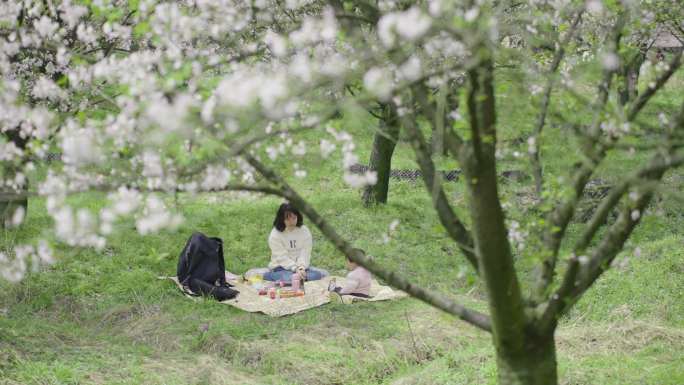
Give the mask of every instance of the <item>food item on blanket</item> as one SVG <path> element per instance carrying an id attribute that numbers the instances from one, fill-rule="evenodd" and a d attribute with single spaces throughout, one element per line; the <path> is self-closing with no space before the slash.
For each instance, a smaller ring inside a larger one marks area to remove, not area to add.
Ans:
<path id="1" fill-rule="evenodd" d="M 263 279 L 262 275 L 256 274 L 251 276 L 246 280 L 248 281 L 250 285 L 254 286 L 256 284 L 262 284 L 263 280 Z"/>
<path id="2" fill-rule="evenodd" d="M 269 290 L 269 296 L 271 299 L 275 299 L 276 297 L 276 291 L 275 287 L 271 287 Z"/>
<path id="3" fill-rule="evenodd" d="M 260 290 L 259 288 L 258 294 L 261 295 L 267 295 L 268 293 L 268 289 L 266 288 L 261 288 Z"/>
<path id="4" fill-rule="evenodd" d="M 281 290 L 280 293 L 280 298 L 288 298 L 304 296 L 304 292 L 300 291 L 285 290 Z"/>

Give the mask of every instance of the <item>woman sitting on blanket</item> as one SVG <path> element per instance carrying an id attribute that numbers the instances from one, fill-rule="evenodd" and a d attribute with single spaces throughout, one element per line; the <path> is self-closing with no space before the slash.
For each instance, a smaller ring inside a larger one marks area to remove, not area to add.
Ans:
<path id="1" fill-rule="evenodd" d="M 263 275 L 264 280 L 275 281 L 291 282 L 293 274 L 299 274 L 303 280 L 318 280 L 327 275 L 326 271 L 310 266 L 310 262 L 312 246 L 312 237 L 308 228 L 303 225 L 303 217 L 299 210 L 289 203 L 282 203 L 278 209 L 268 241 L 271 252 L 271 260 L 268 266 L 270 270 Z"/>
<path id="2" fill-rule="evenodd" d="M 369 298 L 371 283 L 371 273 L 361 266 L 351 260 L 347 257 L 346 262 L 348 271 L 350 271 L 346 277 L 344 287 L 334 286 L 334 282 L 331 282 L 331 286 L 329 287 L 329 291 L 342 295 L 350 295 L 358 297 Z M 354 249 L 355 252 L 365 254 L 364 250 L 358 249 Z"/>

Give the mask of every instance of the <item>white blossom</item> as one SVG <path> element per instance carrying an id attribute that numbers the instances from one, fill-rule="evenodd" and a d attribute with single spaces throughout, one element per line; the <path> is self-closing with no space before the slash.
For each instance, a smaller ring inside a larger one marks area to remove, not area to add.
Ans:
<path id="1" fill-rule="evenodd" d="M 431 21 L 429 17 L 423 14 L 419 8 L 415 7 L 411 8 L 403 12 L 390 13 L 383 16 L 378 23 L 378 35 L 384 45 L 388 47 L 393 46 L 396 42 L 397 35 L 402 38 L 411 42 L 418 40 L 427 33 L 431 25 Z"/>
<path id="2" fill-rule="evenodd" d="M 138 232 L 142 235 L 146 235 L 151 233 L 155 233 L 163 229 L 175 229 L 182 223 L 182 216 L 175 214 L 171 214 L 161 200 L 155 196 L 148 196 L 145 205 L 142 215 L 136 220 L 136 227 Z"/>
<path id="3" fill-rule="evenodd" d="M 76 165 L 98 163 L 104 158 L 96 138 L 94 130 L 85 128 L 79 128 L 71 121 L 61 134 L 62 139 L 61 146 L 63 155 L 62 158 L 66 164 Z"/>
<path id="4" fill-rule="evenodd" d="M 532 137 L 529 137 L 527 141 L 528 147 L 528 153 L 530 154 L 534 154 L 537 152 L 536 139 L 533 135 Z"/>
<path id="5" fill-rule="evenodd" d="M 122 186 L 114 193 L 109 194 L 108 199 L 111 203 L 111 212 L 115 215 L 123 216 L 134 212 L 142 203 L 142 196 L 137 190 L 128 188 L 124 186 Z M 102 216 L 108 216 L 105 214 L 101 214 Z"/>
<path id="6" fill-rule="evenodd" d="M 64 2 L 61 6 L 61 18 L 66 21 L 69 28 L 76 26 L 79 20 L 88 13 L 88 8 L 80 5 L 67 4 L 70 2 Z"/>
<path id="7" fill-rule="evenodd" d="M 354 188 L 359 188 L 364 187 L 368 185 L 375 185 L 377 182 L 377 173 L 374 171 L 367 171 L 363 174 L 357 174 L 346 171 L 344 174 L 344 181 L 350 186 Z"/>
<path id="8" fill-rule="evenodd" d="M 44 76 L 37 80 L 32 89 L 32 94 L 35 98 L 44 99 L 57 100 L 62 98 L 66 96 L 66 93 L 50 79 Z"/>
<path id="9" fill-rule="evenodd" d="M 587 11 L 593 14 L 598 14 L 602 13 L 603 9 L 602 1 L 598 0 L 587 0 L 586 5 L 586 7 Z"/>
<path id="10" fill-rule="evenodd" d="M 419 58 L 415 56 L 412 56 L 399 68 L 399 72 L 404 80 L 411 82 L 416 80 L 420 78 L 421 74 L 421 62 Z"/>
<path id="11" fill-rule="evenodd" d="M 476 20 L 479 15 L 479 9 L 478 7 L 474 7 L 469 9 L 464 13 L 464 20 L 468 22 L 472 22 Z"/>
<path id="12" fill-rule="evenodd" d="M 320 142 L 320 149 L 321 155 L 324 159 L 325 158 L 329 157 L 331 153 L 335 150 L 336 146 L 335 144 L 323 138 Z"/>
<path id="13" fill-rule="evenodd" d="M 227 186 L 231 178 L 230 171 L 224 167 L 221 166 L 209 165 L 205 171 L 205 175 L 200 185 L 202 189 L 207 191 L 212 190 L 218 190 L 222 189 Z"/>
<path id="14" fill-rule="evenodd" d="M 614 71 L 618 69 L 620 64 L 619 58 L 615 53 L 611 52 L 607 52 L 602 55 L 601 62 L 604 69 L 610 71 Z"/>
<path id="15" fill-rule="evenodd" d="M 85 44 L 88 45 L 95 43 L 97 39 L 97 34 L 92 26 L 82 23 L 78 25 L 76 32 L 78 39 Z"/>
<path id="16" fill-rule="evenodd" d="M 380 99 L 384 101 L 388 100 L 391 96 L 393 85 L 392 80 L 386 70 L 376 67 L 369 70 L 364 76 L 363 81 L 366 88 Z"/>
<path id="17" fill-rule="evenodd" d="M 10 223 L 9 223 L 11 227 L 16 227 L 20 225 L 24 220 L 24 219 L 26 212 L 23 206 L 18 206 L 15 210 L 11 218 Z"/>
<path id="18" fill-rule="evenodd" d="M 272 31 L 268 31 L 264 38 L 264 41 L 268 46 L 272 53 L 276 56 L 280 57 L 286 54 L 287 48 L 287 42 L 283 37 Z"/>
<path id="19" fill-rule="evenodd" d="M 163 176 L 164 173 L 160 155 L 157 152 L 148 151 L 143 154 L 142 158 L 143 164 L 143 168 L 142 175 L 149 178 L 159 177 Z"/>
<path id="20" fill-rule="evenodd" d="M 46 16 L 42 16 L 39 20 L 34 22 L 34 26 L 39 35 L 44 38 L 52 38 L 55 33 L 60 26 L 50 18 Z"/>

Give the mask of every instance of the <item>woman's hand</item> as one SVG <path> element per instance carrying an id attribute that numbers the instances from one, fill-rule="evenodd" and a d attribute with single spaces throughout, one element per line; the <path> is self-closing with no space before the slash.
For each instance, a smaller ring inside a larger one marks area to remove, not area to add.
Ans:
<path id="1" fill-rule="evenodd" d="M 306 280 L 306 276 L 307 276 L 305 268 L 301 266 L 300 265 L 297 269 L 296 273 L 300 275 L 301 280 L 304 281 Z"/>

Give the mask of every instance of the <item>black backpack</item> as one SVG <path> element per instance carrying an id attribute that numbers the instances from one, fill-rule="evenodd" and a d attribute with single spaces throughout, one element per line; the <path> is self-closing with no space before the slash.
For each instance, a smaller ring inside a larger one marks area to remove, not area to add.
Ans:
<path id="1" fill-rule="evenodd" d="M 201 233 L 195 231 L 189 239 L 180 255 L 177 270 L 177 277 L 179 282 L 184 288 L 188 288 L 196 295 L 200 295 L 211 296 L 220 301 L 234 298 L 239 292 L 230 288 L 232 286 L 225 281 L 225 265 L 223 251 L 223 244 L 221 238 L 208 237 Z"/>

